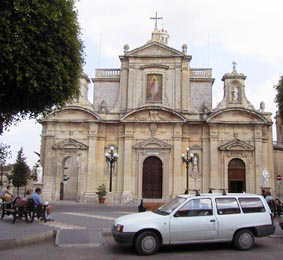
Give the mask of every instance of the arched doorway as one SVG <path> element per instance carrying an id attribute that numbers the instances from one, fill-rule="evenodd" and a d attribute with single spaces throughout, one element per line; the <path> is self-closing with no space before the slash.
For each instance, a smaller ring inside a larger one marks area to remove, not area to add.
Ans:
<path id="1" fill-rule="evenodd" d="M 245 169 L 245 163 L 240 159 L 235 158 L 230 161 L 228 167 L 228 182 L 229 192 L 234 193 L 241 193 L 246 191 L 246 179 L 245 174 L 246 176 Z"/>
<path id="2" fill-rule="evenodd" d="M 142 190 L 142 197 L 145 198 L 162 198 L 162 191 L 163 175 L 162 163 L 161 161 L 158 157 L 154 156 L 149 156 L 151 157 L 146 158 L 143 163 L 143 169 Z"/>
<path id="3" fill-rule="evenodd" d="M 60 188 L 60 199 L 63 200 L 77 200 L 78 198 L 78 164 L 77 160 L 75 156 L 70 156 L 63 159 L 63 173 L 62 180 Z"/>

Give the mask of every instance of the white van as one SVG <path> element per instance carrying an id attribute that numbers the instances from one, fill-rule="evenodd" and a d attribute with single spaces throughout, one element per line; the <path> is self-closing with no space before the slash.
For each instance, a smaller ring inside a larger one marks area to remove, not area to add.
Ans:
<path id="1" fill-rule="evenodd" d="M 180 195 L 171 201 L 152 212 L 151 211 L 123 216 L 116 219 L 112 229 L 112 233 L 115 240 L 119 243 L 134 246 L 138 254 L 143 255 L 150 255 L 158 251 L 161 245 L 193 243 L 221 242 L 228 241 L 232 241 L 235 247 L 241 250 L 247 250 L 253 247 L 255 243 L 255 237 L 261 237 L 270 235 L 274 233 L 273 216 L 268 205 L 263 197 L 255 194 L 237 194 L 229 193 L 224 195 L 220 194 L 212 194 L 185 195 Z"/>

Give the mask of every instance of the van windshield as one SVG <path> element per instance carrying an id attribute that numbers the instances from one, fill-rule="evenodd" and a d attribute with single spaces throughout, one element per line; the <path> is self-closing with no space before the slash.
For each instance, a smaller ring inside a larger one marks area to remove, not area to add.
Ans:
<path id="1" fill-rule="evenodd" d="M 176 197 L 176 198 L 165 204 L 156 210 L 152 212 L 163 215 L 167 215 L 169 214 L 182 204 L 186 199 L 181 197 Z"/>

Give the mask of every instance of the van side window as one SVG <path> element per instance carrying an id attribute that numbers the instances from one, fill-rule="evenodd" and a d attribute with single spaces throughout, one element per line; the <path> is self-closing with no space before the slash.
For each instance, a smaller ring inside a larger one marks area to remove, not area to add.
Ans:
<path id="1" fill-rule="evenodd" d="M 211 199 L 205 198 L 201 198 L 203 199 L 193 199 L 188 202 L 181 208 L 178 211 L 175 215 L 177 217 L 187 217 L 202 216 L 206 216 L 213 215 L 213 212 L 212 203 Z"/>
<path id="2" fill-rule="evenodd" d="M 237 200 L 234 198 L 216 198 L 216 202 L 217 210 L 218 215 L 233 214 L 239 214 L 241 213 Z"/>
<path id="3" fill-rule="evenodd" d="M 264 212 L 266 211 L 264 206 L 260 198 L 239 198 L 240 205 L 244 213 L 253 213 Z"/>

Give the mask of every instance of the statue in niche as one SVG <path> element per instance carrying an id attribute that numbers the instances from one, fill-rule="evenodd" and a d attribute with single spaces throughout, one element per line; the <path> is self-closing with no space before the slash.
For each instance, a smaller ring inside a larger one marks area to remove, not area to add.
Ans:
<path id="1" fill-rule="evenodd" d="M 233 87 L 233 88 L 231 92 L 231 98 L 233 102 L 237 102 L 239 99 L 239 91 L 238 87 Z"/>

